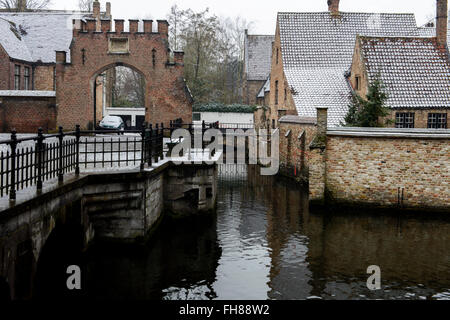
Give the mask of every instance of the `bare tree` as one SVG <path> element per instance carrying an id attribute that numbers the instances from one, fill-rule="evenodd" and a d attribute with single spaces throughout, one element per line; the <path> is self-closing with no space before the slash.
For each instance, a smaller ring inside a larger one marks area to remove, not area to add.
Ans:
<path id="1" fill-rule="evenodd" d="M 9 11 L 19 11 L 22 9 L 35 10 L 46 9 L 51 4 L 51 0 L 0 0 L 0 9 L 3 9 Z M 21 7 L 22 2 L 24 6 L 24 8 L 21 8 Z"/>
<path id="2" fill-rule="evenodd" d="M 130 68 L 126 67 L 115 67 L 115 78 L 113 79 L 114 83 L 112 87 L 113 106 L 118 107 L 140 107 L 144 106 L 145 102 L 145 80 L 143 76 L 138 72 Z"/>
<path id="3" fill-rule="evenodd" d="M 79 0 L 79 7 L 80 11 L 92 12 L 93 6 L 93 0 Z"/>
<path id="4" fill-rule="evenodd" d="M 172 49 L 185 51 L 184 62 L 184 75 L 188 85 L 196 101 L 201 102 L 213 101 L 225 103 L 237 103 L 242 101 L 241 86 L 243 67 L 245 29 L 249 28 L 251 24 L 241 17 L 229 18 L 220 18 L 206 10 L 199 12 L 195 12 L 191 9 L 183 10 L 174 5 L 167 16 L 170 24 L 170 35 L 169 39 Z"/>

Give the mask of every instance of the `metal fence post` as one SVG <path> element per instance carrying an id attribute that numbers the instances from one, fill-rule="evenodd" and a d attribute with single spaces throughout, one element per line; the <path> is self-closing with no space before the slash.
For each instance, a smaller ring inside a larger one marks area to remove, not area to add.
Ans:
<path id="1" fill-rule="evenodd" d="M 75 174 L 78 175 L 80 174 L 79 159 L 79 154 L 80 138 L 81 134 L 80 125 L 76 125 L 76 129 L 75 133 L 76 139 L 76 161 Z"/>
<path id="2" fill-rule="evenodd" d="M 43 187 L 42 174 L 42 166 L 43 158 L 42 160 L 43 147 L 43 143 L 44 139 L 43 134 L 43 130 L 44 129 L 40 128 L 38 130 L 38 134 L 36 147 L 37 159 L 37 192 L 42 191 Z"/>
<path id="3" fill-rule="evenodd" d="M 161 138 L 160 143 L 161 141 L 160 154 L 161 160 L 164 160 L 164 123 L 161 123 Z"/>
<path id="4" fill-rule="evenodd" d="M 191 139 L 191 143 L 190 148 L 193 148 L 194 144 L 194 134 L 195 134 L 192 123 L 190 123 L 189 126 L 189 131 Z"/>
<path id="5" fill-rule="evenodd" d="M 203 152 L 203 151 L 205 148 L 204 136 L 206 131 L 206 124 L 204 119 L 202 122 L 202 131 L 201 135 L 202 141 L 202 154 Z"/>
<path id="6" fill-rule="evenodd" d="M 148 147 L 148 164 L 150 168 L 152 165 L 153 143 L 153 128 L 151 123 L 149 126 Z"/>
<path id="7" fill-rule="evenodd" d="M 59 182 L 63 182 L 64 178 L 63 165 L 63 138 L 64 140 L 63 126 L 62 128 L 60 125 L 58 134 L 59 144 L 59 152 L 58 171 L 58 180 Z"/>
<path id="8" fill-rule="evenodd" d="M 141 149 L 141 162 L 140 169 L 143 170 L 145 166 L 146 156 L 146 132 L 147 124 L 145 121 L 142 126 L 141 135 L 141 140 L 142 138 L 141 144 L 142 142 Z"/>
<path id="9" fill-rule="evenodd" d="M 11 149 L 11 173 L 10 196 L 10 200 L 15 201 L 16 199 L 16 188 L 15 190 L 16 184 L 16 158 L 17 138 L 17 133 L 15 129 L 14 128 L 11 132 L 11 141 L 10 145 Z"/>
<path id="10" fill-rule="evenodd" d="M 159 129 L 159 125 L 160 124 L 156 123 L 155 131 L 155 145 L 153 146 L 155 150 L 154 151 L 154 161 L 157 163 L 159 160 L 159 133 L 160 135 Z"/>

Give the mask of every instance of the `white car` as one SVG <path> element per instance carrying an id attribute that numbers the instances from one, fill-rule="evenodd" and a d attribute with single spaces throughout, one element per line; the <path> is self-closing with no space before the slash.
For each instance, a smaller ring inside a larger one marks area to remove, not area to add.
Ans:
<path id="1" fill-rule="evenodd" d="M 125 124 L 122 118 L 118 116 L 105 116 L 101 121 L 99 125 L 100 128 L 104 130 L 115 130 L 122 131 L 122 135 L 125 128 Z"/>

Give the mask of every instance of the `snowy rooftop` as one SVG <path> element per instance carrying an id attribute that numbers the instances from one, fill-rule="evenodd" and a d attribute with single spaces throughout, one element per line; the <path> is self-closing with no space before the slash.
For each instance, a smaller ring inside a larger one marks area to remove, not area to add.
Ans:
<path id="1" fill-rule="evenodd" d="M 418 30 L 418 36 L 423 37 L 436 37 L 436 28 L 434 27 L 429 27 L 425 26 L 423 27 L 419 27 Z M 450 43 L 450 31 L 447 35 L 447 42 Z M 449 19 L 448 26 L 448 30 L 450 30 L 450 21 Z"/>
<path id="2" fill-rule="evenodd" d="M 0 97 L 49 97 L 53 97 L 57 96 L 55 91 L 46 91 L 26 90 L 0 90 Z"/>
<path id="3" fill-rule="evenodd" d="M 417 27 L 414 14 L 397 14 L 349 13 L 341 12 L 339 16 L 332 16 L 328 11 L 319 13 L 278 13 L 278 20 L 284 69 L 288 83 L 292 90 L 294 100 L 299 116 L 316 117 L 316 107 L 329 107 L 329 126 L 337 126 L 347 113 L 350 94 L 348 83 L 344 75 L 350 68 L 357 34 L 376 36 L 400 36 L 417 35 Z"/>
<path id="4" fill-rule="evenodd" d="M 247 35 L 245 41 L 245 62 L 247 77 L 248 80 L 256 80 L 261 81 L 266 80 L 270 72 L 271 64 L 272 43 L 274 40 L 274 36 L 270 35 Z"/>
<path id="5" fill-rule="evenodd" d="M 62 12 L 32 12 L 20 13 L 0 12 L 0 44 L 6 51 L 11 58 L 31 62 L 56 63 L 56 56 L 55 51 L 66 51 L 68 56 L 68 61 L 70 61 L 70 52 L 69 48 L 72 40 L 72 20 L 86 18 L 86 13 L 78 12 Z"/>
<path id="6" fill-rule="evenodd" d="M 374 80 L 379 73 L 388 96 L 387 105 L 393 108 L 450 108 L 450 63 L 447 51 L 439 48 L 435 38 L 367 37 L 358 37 L 361 48 L 361 53 L 370 81 Z"/>

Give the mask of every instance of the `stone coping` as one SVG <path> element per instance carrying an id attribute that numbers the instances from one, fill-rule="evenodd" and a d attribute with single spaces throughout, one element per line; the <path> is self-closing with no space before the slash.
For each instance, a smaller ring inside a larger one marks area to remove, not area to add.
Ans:
<path id="1" fill-rule="evenodd" d="M 27 90 L 0 90 L 0 97 L 56 97 L 56 92 L 54 91 L 47 91 Z"/>
<path id="2" fill-rule="evenodd" d="M 69 190 L 80 187 L 82 188 L 91 181 L 98 183 L 105 183 L 119 179 L 123 179 L 124 176 L 129 175 L 141 176 L 155 175 L 160 173 L 170 166 L 175 167 L 179 165 L 200 166 L 208 166 L 218 164 L 222 157 L 223 151 L 216 152 L 215 156 L 211 158 L 207 157 L 208 152 L 199 150 L 193 149 L 190 154 L 183 157 L 164 158 L 156 163 L 153 163 L 151 167 L 146 166 L 142 171 L 138 166 L 133 167 L 94 169 L 82 169 L 78 176 L 73 173 L 65 175 L 63 183 L 59 183 L 57 178 L 52 179 L 43 183 L 43 188 L 42 192 L 38 193 L 35 185 L 21 190 L 16 191 L 17 200 L 14 202 L 10 202 L 8 194 L 0 198 L 0 222 L 5 219 L 9 219 L 11 215 L 19 213 L 23 211 L 28 207 L 35 205 L 44 199 L 54 198 L 59 195 L 63 194 Z"/>
<path id="3" fill-rule="evenodd" d="M 342 136 L 365 137 L 408 138 L 415 138 L 438 139 L 450 139 L 450 129 L 432 129 L 410 128 L 370 128 L 348 127 L 336 127 L 332 128 L 327 128 L 327 136 Z"/>
<path id="4" fill-rule="evenodd" d="M 279 120 L 280 123 L 288 123 L 303 124 L 307 124 L 316 125 L 317 123 L 317 118 L 315 117 L 303 117 L 292 115 L 288 115 L 281 117 Z"/>

